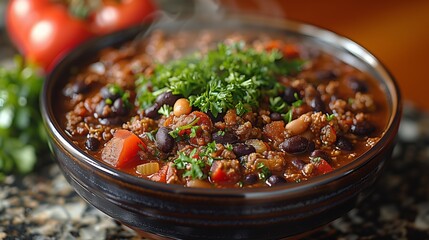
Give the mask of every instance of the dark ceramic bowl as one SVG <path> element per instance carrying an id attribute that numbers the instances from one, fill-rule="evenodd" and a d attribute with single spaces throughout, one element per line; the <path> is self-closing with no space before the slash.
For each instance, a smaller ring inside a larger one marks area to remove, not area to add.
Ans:
<path id="1" fill-rule="evenodd" d="M 85 200 L 111 217 L 136 230 L 143 236 L 188 239 L 277 239 L 307 232 L 330 222 L 346 213 L 367 196 L 380 174 L 386 160 L 390 159 L 400 119 L 401 109 L 400 97 L 397 84 L 378 60 L 361 46 L 334 33 L 312 26 L 296 22 L 250 18 L 244 18 L 239 20 L 223 20 L 222 25 L 211 22 L 195 21 L 182 26 L 182 23 L 171 23 L 158 26 L 174 32 L 178 29 L 225 28 L 233 28 L 237 29 L 250 28 L 292 35 L 315 44 L 345 61 L 371 74 L 379 83 L 385 92 L 389 107 L 390 117 L 383 137 L 373 148 L 351 163 L 332 172 L 301 183 L 292 183 L 277 187 L 252 189 L 198 189 L 152 182 L 126 174 L 96 160 L 77 147 L 60 127 L 53 110 L 55 95 L 63 86 L 73 68 L 102 48 L 122 43 L 135 37 L 138 33 L 135 28 L 98 39 L 80 47 L 69 54 L 53 71 L 45 82 L 41 102 L 43 116 L 49 135 L 52 149 L 67 180 Z M 140 32 L 149 30 L 139 28 Z"/>

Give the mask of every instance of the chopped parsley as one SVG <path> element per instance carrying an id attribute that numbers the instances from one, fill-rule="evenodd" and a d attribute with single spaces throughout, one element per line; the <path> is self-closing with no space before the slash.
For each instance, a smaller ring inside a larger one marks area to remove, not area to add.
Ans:
<path id="1" fill-rule="evenodd" d="M 269 179 L 267 178 L 271 176 L 271 172 L 267 166 L 265 166 L 265 164 L 261 162 L 260 161 L 257 165 L 257 169 L 259 170 L 258 175 L 259 179 L 264 180 Z"/>
<path id="2" fill-rule="evenodd" d="M 320 157 L 310 157 L 310 162 L 316 165 L 318 165 L 320 163 L 321 159 Z"/>
<path id="3" fill-rule="evenodd" d="M 183 130 L 191 129 L 191 134 L 192 132 L 193 127 L 200 127 L 198 126 L 194 126 L 198 123 L 199 119 L 197 116 L 195 119 L 188 124 L 186 125 L 180 126 L 182 127 L 177 127 L 177 128 L 169 132 L 169 135 L 176 139 L 180 140 L 179 136 L 180 137 L 181 137 L 180 132 Z"/>
<path id="4" fill-rule="evenodd" d="M 172 107 L 166 104 L 164 104 L 158 111 L 158 113 L 163 115 L 167 117 L 170 116 L 171 112 L 172 114 L 173 109 Z"/>
<path id="5" fill-rule="evenodd" d="M 189 138 L 190 137 L 192 138 L 197 136 L 197 130 L 201 128 L 200 126 L 193 126 L 189 129 L 191 129 L 191 133 L 189 134 Z"/>
<path id="6" fill-rule="evenodd" d="M 257 108 L 261 94 L 277 97 L 279 86 L 276 77 L 300 70 L 303 64 L 303 60 L 291 60 L 283 59 L 282 54 L 277 50 L 260 52 L 246 46 L 244 42 L 230 45 L 219 44 L 217 48 L 208 52 L 204 55 L 196 54 L 165 64 L 157 64 L 153 76 L 140 76 L 137 81 L 137 100 L 141 107 L 145 108 L 152 104 L 159 93 L 169 91 L 176 95 L 182 95 L 190 100 L 190 104 L 204 112 L 211 112 L 215 117 L 229 109 L 236 109 L 238 114 L 242 115 L 248 111 L 248 106 Z"/>
<path id="7" fill-rule="evenodd" d="M 334 113 L 330 114 L 326 113 L 326 117 L 327 121 L 331 121 L 335 118 L 335 114 Z"/>
<path id="8" fill-rule="evenodd" d="M 130 107 L 130 95 L 129 91 L 126 91 L 116 84 L 109 84 L 106 86 L 109 93 L 113 96 L 118 96 L 118 98 L 121 98 L 123 102 L 125 107 L 128 108 Z M 114 99 L 107 98 L 105 101 L 106 104 L 111 105 L 113 104 L 113 101 Z"/>
<path id="9" fill-rule="evenodd" d="M 215 141 L 209 143 L 204 147 L 200 148 L 198 155 L 197 152 L 197 148 L 195 148 L 191 151 L 189 155 L 187 155 L 183 152 L 179 152 L 178 158 L 174 160 L 174 164 L 177 169 L 184 170 L 183 177 L 189 177 L 193 179 L 204 179 L 208 177 L 203 170 L 206 166 L 211 166 L 215 160 L 219 160 L 222 158 L 217 158 L 212 155 L 217 151 L 217 150 Z"/>
<path id="10" fill-rule="evenodd" d="M 274 112 L 281 113 L 285 112 L 288 108 L 288 107 L 287 103 L 280 97 L 279 96 L 275 97 L 270 97 L 269 100 L 270 106 L 270 110 Z"/>
<path id="11" fill-rule="evenodd" d="M 294 98 L 295 96 L 296 101 L 292 103 L 292 106 L 296 107 L 300 107 L 303 103 L 303 100 L 299 98 L 298 94 L 296 93 L 294 93 Z"/>
<path id="12" fill-rule="evenodd" d="M 283 114 L 281 115 L 286 123 L 288 123 L 292 121 L 293 119 L 293 110 L 291 109 L 290 108 L 286 114 Z"/>
<path id="13" fill-rule="evenodd" d="M 178 158 L 174 160 L 174 165 L 175 165 L 177 169 L 185 170 L 183 177 L 189 177 L 193 179 L 203 179 L 207 177 L 204 173 L 202 169 L 206 166 L 205 162 L 202 159 L 198 158 L 193 158 L 196 154 L 197 149 L 196 148 L 191 151 L 190 155 L 189 156 L 182 152 L 179 152 L 179 154 Z"/>

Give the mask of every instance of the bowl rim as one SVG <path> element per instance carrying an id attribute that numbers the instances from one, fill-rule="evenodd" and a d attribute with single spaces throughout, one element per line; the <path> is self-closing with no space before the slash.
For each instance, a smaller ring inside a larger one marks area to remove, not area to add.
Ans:
<path id="1" fill-rule="evenodd" d="M 180 185 L 160 183 L 141 178 L 125 173 L 97 160 L 87 153 L 75 146 L 67 135 L 60 127 L 53 112 L 52 100 L 47 98 L 51 94 L 55 83 L 62 71 L 61 66 L 67 63 L 67 59 L 73 58 L 77 50 L 89 47 L 100 38 L 96 38 L 81 45 L 65 56 L 54 68 L 48 76 L 44 83 L 40 100 L 41 110 L 46 129 L 54 141 L 73 156 L 74 160 L 126 184 L 130 184 L 136 187 L 148 189 L 160 192 L 178 194 L 189 196 L 224 197 L 241 198 L 252 200 L 290 196 L 310 190 L 334 182 L 347 176 L 365 166 L 376 156 L 385 150 L 394 139 L 397 132 L 402 112 L 401 96 L 397 82 L 380 60 L 363 47 L 352 40 L 327 29 L 301 22 L 288 19 L 274 19 L 263 17 L 242 15 L 230 17 L 222 21 L 241 21 L 252 26 L 268 26 L 275 29 L 292 31 L 307 36 L 313 37 L 317 36 L 317 39 L 329 44 L 335 44 L 370 66 L 382 79 L 386 94 L 390 95 L 387 100 L 391 113 L 388 122 L 380 140 L 369 150 L 351 162 L 329 173 L 311 178 L 301 183 L 289 183 L 281 186 L 254 188 L 227 188 L 223 189 L 213 188 L 191 188 Z M 120 32 L 101 37 L 101 39 L 108 38 L 116 34 L 120 36 Z M 152 27 L 145 29 L 151 31 Z"/>

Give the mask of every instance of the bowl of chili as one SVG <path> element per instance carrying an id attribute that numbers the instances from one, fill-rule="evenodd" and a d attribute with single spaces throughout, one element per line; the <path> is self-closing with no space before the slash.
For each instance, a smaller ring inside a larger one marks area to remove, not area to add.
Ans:
<path id="1" fill-rule="evenodd" d="M 179 22 L 152 27 L 130 29 L 93 40 L 70 53 L 55 68 L 45 82 L 41 102 L 42 112 L 53 152 L 66 178 L 80 196 L 105 213 L 139 232 L 142 236 L 187 239 L 278 239 L 303 233 L 328 223 L 344 214 L 365 198 L 380 175 L 386 160 L 390 158 L 401 115 L 401 98 L 395 81 L 379 60 L 361 46 L 346 38 L 314 26 L 287 20 L 272 20 L 245 17 L 231 20 L 221 26 L 214 22 L 202 20 L 184 24 Z"/>

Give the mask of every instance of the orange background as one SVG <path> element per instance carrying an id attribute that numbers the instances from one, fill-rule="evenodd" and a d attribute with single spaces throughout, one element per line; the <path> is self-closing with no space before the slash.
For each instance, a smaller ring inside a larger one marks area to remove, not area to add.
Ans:
<path id="1" fill-rule="evenodd" d="M 262 14 L 282 18 L 288 18 L 302 21 L 326 28 L 349 38 L 364 46 L 382 61 L 397 80 L 401 89 L 404 100 L 411 101 L 419 107 L 429 111 L 429 0 L 415 0 L 405 1 L 397 0 L 385 1 L 363 0 L 356 1 L 330 0 L 321 1 L 313 0 L 286 1 L 278 0 L 269 1 L 265 0 L 258 1 L 240 0 L 221 0 L 222 4 L 228 7 L 232 12 L 243 11 Z"/>

